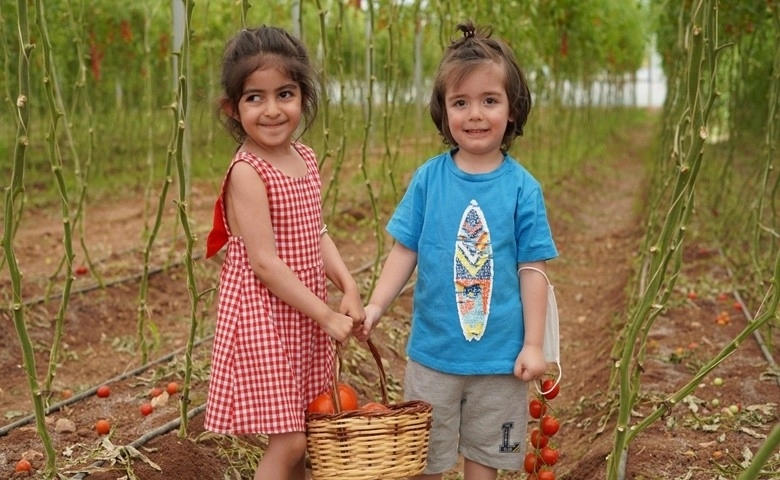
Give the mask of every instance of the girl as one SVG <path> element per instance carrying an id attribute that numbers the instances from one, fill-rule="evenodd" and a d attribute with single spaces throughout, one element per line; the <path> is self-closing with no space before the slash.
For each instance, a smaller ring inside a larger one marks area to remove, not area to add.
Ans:
<path id="1" fill-rule="evenodd" d="M 303 43 L 280 28 L 262 26 L 240 32 L 227 43 L 222 62 L 221 120 L 240 145 L 227 171 L 215 209 L 214 227 L 208 238 L 207 256 L 211 256 L 228 244 L 220 278 L 218 316 L 214 342 L 205 427 L 212 432 L 235 434 L 267 434 L 270 443 L 255 473 L 255 479 L 305 479 L 305 408 L 316 396 L 327 389 L 335 362 L 331 339 L 346 343 L 353 329 L 360 326 L 365 317 L 359 291 L 322 222 L 320 182 L 315 155 L 309 147 L 292 140 L 304 118 L 304 132 L 316 117 L 317 101 L 315 75 Z M 327 306 L 326 276 L 344 293 L 338 313 Z"/>
<path id="2" fill-rule="evenodd" d="M 386 228 L 395 241 L 365 312 L 367 317 L 358 338 L 364 341 L 417 267 L 419 279 L 416 283 L 404 390 L 405 400 L 424 400 L 433 405 L 433 419 L 427 466 L 420 479 L 438 479 L 463 456 L 465 480 L 494 480 L 498 470 L 520 470 L 524 459 L 528 383 L 543 376 L 546 367 L 543 348 L 548 283 L 539 273 L 523 269 L 518 283 L 518 267 L 530 266 L 545 271 L 546 261 L 557 256 L 539 183 L 507 153 L 514 137 L 521 135 L 532 103 L 526 80 L 508 45 L 467 23 L 457 25 L 464 37 L 452 42 L 440 63 L 430 102 L 431 117 L 451 149 L 421 165 Z"/>

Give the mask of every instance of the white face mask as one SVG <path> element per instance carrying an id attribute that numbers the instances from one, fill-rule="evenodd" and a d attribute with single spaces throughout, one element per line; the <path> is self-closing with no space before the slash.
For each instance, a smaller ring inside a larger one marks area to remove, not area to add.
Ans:
<path id="1" fill-rule="evenodd" d="M 543 275 L 548 285 L 548 294 L 543 349 L 545 360 L 549 363 L 556 363 L 558 370 L 558 374 L 555 382 L 549 391 L 555 388 L 559 383 L 562 377 L 562 368 L 560 362 L 559 329 L 559 322 L 557 304 L 553 286 L 547 276 L 543 271 L 533 267 L 521 267 L 518 271 L 518 275 L 521 270 L 533 270 Z M 537 385 L 537 391 L 542 394 L 549 392 L 541 392 Z"/>

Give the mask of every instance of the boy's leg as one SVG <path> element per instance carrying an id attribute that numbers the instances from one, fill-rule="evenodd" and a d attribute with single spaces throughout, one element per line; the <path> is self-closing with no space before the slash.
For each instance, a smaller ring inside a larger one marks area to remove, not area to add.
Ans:
<path id="1" fill-rule="evenodd" d="M 497 469 L 489 467 L 467 459 L 464 459 L 464 480 L 496 480 L 497 476 Z"/>

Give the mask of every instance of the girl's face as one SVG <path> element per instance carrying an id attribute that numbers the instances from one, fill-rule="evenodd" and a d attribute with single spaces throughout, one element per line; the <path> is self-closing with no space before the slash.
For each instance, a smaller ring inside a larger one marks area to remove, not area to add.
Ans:
<path id="1" fill-rule="evenodd" d="M 494 63 L 488 63 L 477 67 L 465 76 L 459 84 L 447 86 L 444 98 L 449 129 L 452 136 L 459 148 L 461 156 L 473 161 L 489 160 L 494 162 L 504 157 L 500 151 L 503 137 L 510 119 L 509 114 L 510 105 L 505 86 L 505 73 L 501 65 Z"/>
<path id="2" fill-rule="evenodd" d="M 276 153 L 289 154 L 289 145 L 300 123 L 302 114 L 302 98 L 299 84 L 288 77 L 275 68 L 255 70 L 246 80 L 237 110 L 233 115 L 241 124 L 247 135 L 246 141 L 252 143 L 268 154 Z"/>

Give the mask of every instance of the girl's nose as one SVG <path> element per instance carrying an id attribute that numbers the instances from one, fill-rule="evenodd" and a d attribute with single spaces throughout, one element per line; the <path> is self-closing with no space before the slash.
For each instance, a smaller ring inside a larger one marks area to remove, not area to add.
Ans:
<path id="1" fill-rule="evenodd" d="M 266 102 L 266 104 L 265 115 L 271 117 L 277 116 L 280 112 L 280 110 L 277 103 L 275 99 L 271 99 Z"/>

